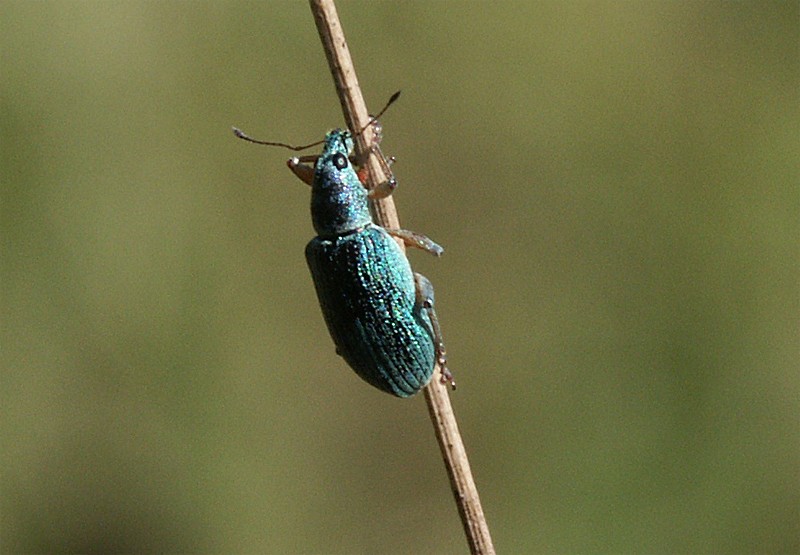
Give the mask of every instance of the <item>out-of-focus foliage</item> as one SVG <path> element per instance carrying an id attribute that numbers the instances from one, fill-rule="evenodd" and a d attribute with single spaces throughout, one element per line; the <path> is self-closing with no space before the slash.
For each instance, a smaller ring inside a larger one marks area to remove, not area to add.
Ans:
<path id="1" fill-rule="evenodd" d="M 414 253 L 411 262 L 433 280 L 458 389 L 453 398 L 497 548 L 504 553 L 775 553 L 800 551 L 800 392 L 798 314 L 800 11 L 796 2 L 551 2 L 340 2 L 339 9 L 366 97 L 375 110 L 399 87 L 404 96 L 384 117 L 385 151 L 397 157 L 397 202 L 404 226 L 428 234 L 448 249 L 440 261 Z M 336 357 L 317 306 L 302 252 L 311 235 L 307 188 L 284 168 L 288 152 L 235 141 L 231 124 L 265 139 L 303 144 L 343 121 L 310 13 L 303 2 L 4 2 L 0 5 L 2 332 L 0 339 L 0 548 L 2 552 L 463 553 L 466 547 L 421 396 L 404 402 L 368 388 Z"/>

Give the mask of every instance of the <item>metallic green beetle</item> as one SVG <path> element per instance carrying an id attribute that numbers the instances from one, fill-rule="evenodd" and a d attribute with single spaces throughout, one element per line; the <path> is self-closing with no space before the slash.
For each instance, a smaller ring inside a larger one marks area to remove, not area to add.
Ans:
<path id="1" fill-rule="evenodd" d="M 373 223 L 368 206 L 368 192 L 362 184 L 349 157 L 353 147 L 352 135 L 347 131 L 336 129 L 326 135 L 322 154 L 317 158 L 313 169 L 294 157 L 288 164 L 296 175 L 312 187 L 311 212 L 314 227 L 318 235 L 308 243 L 305 252 L 325 321 L 338 352 L 361 378 L 377 388 L 400 397 L 411 396 L 428 384 L 438 361 L 442 371 L 442 382 L 453 381 L 446 365 L 446 355 L 434 307 L 433 287 L 428 279 L 412 270 L 405 255 L 393 238 L 397 237 L 410 246 L 419 247 L 439 257 L 444 250 L 427 237 L 405 230 L 389 230 Z"/>

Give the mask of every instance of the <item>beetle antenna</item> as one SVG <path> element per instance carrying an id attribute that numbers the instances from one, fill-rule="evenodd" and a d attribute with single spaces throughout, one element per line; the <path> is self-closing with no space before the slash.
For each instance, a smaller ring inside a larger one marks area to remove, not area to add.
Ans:
<path id="1" fill-rule="evenodd" d="M 241 139 L 257 144 L 269 146 L 276 146 L 286 148 L 293 151 L 300 151 L 322 144 L 324 140 L 319 141 L 305 145 L 299 146 L 290 145 L 285 143 L 264 141 L 252 138 L 241 130 L 235 127 L 231 128 L 235 136 Z"/>
<path id="2" fill-rule="evenodd" d="M 362 134 L 367 128 L 377 122 L 378 120 L 388 109 L 399 97 L 402 91 L 398 90 L 393 94 L 391 96 L 387 102 L 377 115 L 371 116 L 369 122 L 356 133 L 355 132 L 355 136 Z"/>
<path id="3" fill-rule="evenodd" d="M 282 147 L 294 151 L 301 151 L 324 143 L 324 139 L 306 145 L 296 146 L 285 143 L 259 140 L 251 137 L 238 128 L 232 127 L 233 132 L 236 137 L 249 142 L 262 145 Z M 397 91 L 391 96 L 386 104 L 376 116 L 371 116 L 369 122 L 354 135 L 361 135 L 367 128 L 375 123 L 399 97 L 401 91 Z"/>

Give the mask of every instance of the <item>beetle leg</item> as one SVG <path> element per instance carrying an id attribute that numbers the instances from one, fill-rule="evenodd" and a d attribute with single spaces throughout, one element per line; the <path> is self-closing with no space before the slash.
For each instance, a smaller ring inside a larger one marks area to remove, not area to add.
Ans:
<path id="1" fill-rule="evenodd" d="M 393 175 L 388 180 L 381 183 L 369 191 L 368 196 L 369 200 L 378 200 L 390 196 L 397 187 L 397 182 Z"/>
<path id="2" fill-rule="evenodd" d="M 402 240 L 404 244 L 411 247 L 415 247 L 428 252 L 438 257 L 442 255 L 444 251 L 442 247 L 426 236 L 424 235 L 407 230 L 401 229 L 385 229 L 389 234 Z"/>
<path id="3" fill-rule="evenodd" d="M 367 151 L 358 155 L 351 155 L 351 161 L 358 166 L 363 168 L 357 172 L 361 182 L 366 186 L 367 176 L 365 169 L 365 165 L 371 154 L 375 155 L 382 170 L 387 179 L 377 185 L 369 191 L 368 198 L 371 200 L 378 200 L 390 196 L 398 185 L 390 166 L 395 162 L 395 157 L 386 157 L 379 146 L 382 139 L 382 127 L 378 120 L 374 120 L 371 125 L 373 126 L 373 143 Z"/>
<path id="4" fill-rule="evenodd" d="M 446 350 L 443 341 L 441 330 L 434 307 L 434 292 L 432 283 L 423 275 L 415 272 L 414 274 L 417 303 L 428 313 L 432 329 L 436 356 L 436 362 L 440 368 L 441 376 L 440 381 L 444 384 L 450 383 L 452 389 L 456 389 L 456 384 L 452 374 L 447 366 Z"/>
<path id="5" fill-rule="evenodd" d="M 386 157 L 383 153 L 378 144 L 376 142 L 369 151 L 375 154 L 382 169 L 384 174 L 388 176 L 386 180 L 380 183 L 368 192 L 368 198 L 371 200 L 377 200 L 385 198 L 391 195 L 398 186 L 397 181 L 391 169 L 391 165 L 395 162 L 395 157 Z"/>
<path id="6" fill-rule="evenodd" d="M 304 163 L 305 162 L 316 161 L 317 156 L 306 156 L 302 157 L 293 157 L 287 161 L 287 165 L 292 172 L 305 183 L 309 185 L 313 185 L 314 173 L 314 168 Z"/>
<path id="7" fill-rule="evenodd" d="M 381 153 L 378 158 L 382 162 L 381 166 L 386 165 L 384 171 L 389 177 L 387 180 L 380 183 L 371 189 L 369 189 L 368 196 L 369 200 L 379 200 L 387 197 L 391 195 L 397 187 L 398 183 L 392 172 L 388 169 L 388 165 L 385 159 Z M 362 166 L 357 172 L 358 178 L 366 188 L 368 179 L 368 171 L 367 166 Z M 389 160 L 394 161 L 393 157 Z"/>
<path id="8" fill-rule="evenodd" d="M 378 138 L 369 151 L 375 154 L 382 170 L 387 177 L 386 181 L 381 182 L 375 187 L 369 191 L 368 198 L 372 200 L 378 200 L 390 196 L 397 187 L 398 183 L 391 169 L 391 165 L 395 162 L 395 157 L 386 157 L 383 153 L 379 145 Z M 381 137 L 377 133 L 376 137 Z"/>

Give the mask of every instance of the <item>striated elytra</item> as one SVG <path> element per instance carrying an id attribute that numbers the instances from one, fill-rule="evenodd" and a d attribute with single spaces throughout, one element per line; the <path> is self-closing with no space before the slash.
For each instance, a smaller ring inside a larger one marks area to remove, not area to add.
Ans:
<path id="1" fill-rule="evenodd" d="M 353 142 L 350 132 L 337 129 L 327 133 L 322 153 L 312 168 L 294 157 L 288 164 L 296 175 L 312 187 L 311 214 L 317 236 L 308 243 L 305 252 L 324 318 L 337 351 L 362 379 L 381 390 L 399 397 L 411 396 L 428 384 L 438 361 L 442 371 L 442 382 L 453 381 L 446 367 L 446 356 L 434 308 L 433 287 L 425 277 L 412 271 L 406 256 L 393 237 L 437 255 L 443 250 L 427 237 L 404 230 L 389 230 L 374 224 L 368 205 L 369 193 L 362 184 L 350 158 Z"/>

